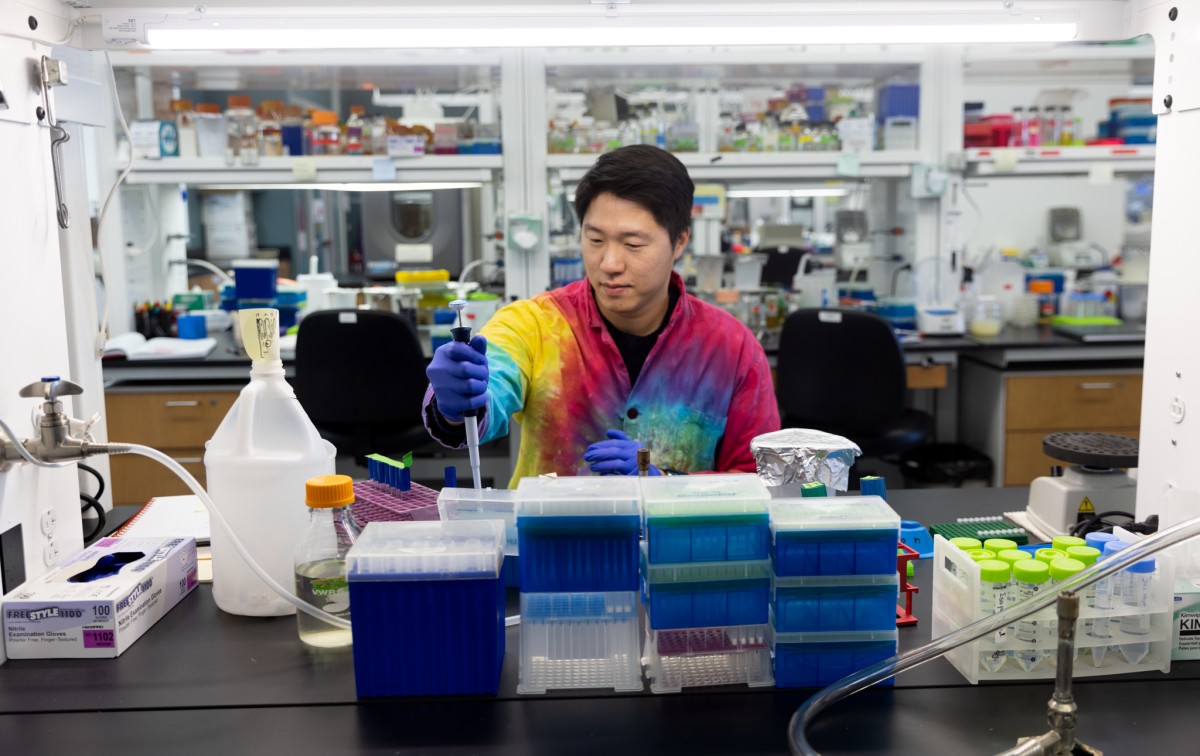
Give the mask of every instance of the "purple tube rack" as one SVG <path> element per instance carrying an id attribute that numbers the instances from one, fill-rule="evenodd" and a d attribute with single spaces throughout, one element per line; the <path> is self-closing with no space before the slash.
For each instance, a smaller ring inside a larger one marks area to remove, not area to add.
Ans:
<path id="1" fill-rule="evenodd" d="M 354 483 L 355 501 L 351 509 L 351 513 L 356 523 L 362 527 L 372 521 L 394 521 L 439 520 L 437 504 L 438 492 L 415 483 L 411 484 L 410 490 L 404 491 L 377 481 L 368 480 Z"/>

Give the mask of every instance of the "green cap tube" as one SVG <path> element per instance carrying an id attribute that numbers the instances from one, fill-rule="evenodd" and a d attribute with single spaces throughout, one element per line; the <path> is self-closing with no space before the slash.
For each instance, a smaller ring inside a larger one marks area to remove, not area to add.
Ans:
<path id="1" fill-rule="evenodd" d="M 1049 573 L 1051 578 L 1058 581 L 1064 580 L 1080 572 L 1086 568 L 1085 564 L 1078 560 L 1070 558 L 1057 558 L 1050 562 L 1049 567 Z"/>
<path id="2" fill-rule="evenodd" d="M 999 538 L 988 539 L 983 542 L 983 547 L 998 553 L 1005 550 L 1016 549 L 1018 544 L 1012 540 Z"/>
<path id="3" fill-rule="evenodd" d="M 1086 565 L 1090 565 L 1096 562 L 1100 557 L 1101 553 L 1099 549 L 1088 546 L 1073 546 L 1066 549 L 1068 557 L 1079 561 Z"/>
<path id="4" fill-rule="evenodd" d="M 1060 535 L 1053 538 L 1052 543 L 1053 548 L 1066 552 L 1068 548 L 1078 546 L 1087 546 L 1086 541 L 1082 538 L 1066 535 Z"/>
<path id="5" fill-rule="evenodd" d="M 967 555 L 975 562 L 979 562 L 985 560 L 992 560 L 996 559 L 996 554 L 992 551 L 980 548 L 966 550 Z"/>
<path id="6" fill-rule="evenodd" d="M 1057 549 L 1049 548 L 1044 548 L 1036 550 L 1035 554 L 1035 558 L 1048 564 L 1055 559 L 1062 558 L 1066 558 L 1066 553 Z"/>
<path id="7" fill-rule="evenodd" d="M 1051 567 L 1045 563 L 1031 558 L 1026 560 L 1022 560 L 1013 564 L 1013 570 L 1014 578 L 1020 582 L 1038 584 L 1047 582 L 1051 576 Z"/>
<path id="8" fill-rule="evenodd" d="M 981 571 L 981 580 L 986 583 L 1007 583 L 1011 577 L 1012 571 L 1008 563 L 997 560 L 985 560 L 978 563 Z"/>
<path id="9" fill-rule="evenodd" d="M 951 544 L 965 551 L 972 549 L 977 549 L 982 548 L 982 543 L 978 539 L 967 537 L 956 537 L 949 540 Z"/>
<path id="10" fill-rule="evenodd" d="M 1034 556 L 1027 552 L 1017 549 L 1008 549 L 998 553 L 996 558 L 1012 565 L 1019 561 L 1028 560 L 1033 560 Z"/>
<path id="11" fill-rule="evenodd" d="M 815 497 L 827 497 L 827 491 L 826 486 L 821 482 L 815 481 L 802 484 L 801 489 L 801 494 L 802 498 Z"/>

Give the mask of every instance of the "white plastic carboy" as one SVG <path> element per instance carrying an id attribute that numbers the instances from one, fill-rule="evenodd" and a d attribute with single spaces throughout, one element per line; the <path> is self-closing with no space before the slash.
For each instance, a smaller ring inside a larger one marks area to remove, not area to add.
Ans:
<path id="1" fill-rule="evenodd" d="M 236 534 L 262 569 L 284 587 L 293 585 L 293 551 L 308 523 L 308 512 L 303 505 L 306 480 L 315 476 L 335 473 L 335 448 L 321 437 L 299 403 L 285 376 L 279 353 L 278 311 L 271 309 L 253 309 L 239 311 L 242 340 L 252 362 L 249 381 L 205 448 L 207 490 Z M 226 530 L 214 520 L 211 535 L 214 598 L 219 608 L 229 613 L 250 616 L 277 616 L 295 614 L 295 608 L 273 592 L 248 566 L 233 547 Z"/>

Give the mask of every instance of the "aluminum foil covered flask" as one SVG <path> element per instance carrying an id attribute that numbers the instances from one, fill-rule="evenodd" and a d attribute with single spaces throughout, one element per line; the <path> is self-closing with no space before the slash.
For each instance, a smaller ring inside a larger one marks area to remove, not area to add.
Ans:
<path id="1" fill-rule="evenodd" d="M 820 482 L 830 491 L 846 491 L 848 487 L 849 471 L 862 451 L 855 443 L 844 437 L 811 429 L 784 429 L 779 431 L 761 435 L 752 440 L 750 447 L 756 461 L 758 475 L 773 497 L 801 496 L 801 488 L 805 483 Z"/>

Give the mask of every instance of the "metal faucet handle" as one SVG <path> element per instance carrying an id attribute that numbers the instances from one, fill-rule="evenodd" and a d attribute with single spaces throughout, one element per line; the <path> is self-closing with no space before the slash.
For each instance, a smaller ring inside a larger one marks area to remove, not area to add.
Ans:
<path id="1" fill-rule="evenodd" d="M 43 377 L 40 381 L 28 385 L 19 390 L 19 396 L 25 398 L 40 398 L 47 402 L 55 402 L 61 396 L 79 395 L 83 393 L 83 386 L 68 380 L 63 380 L 56 376 Z"/>

